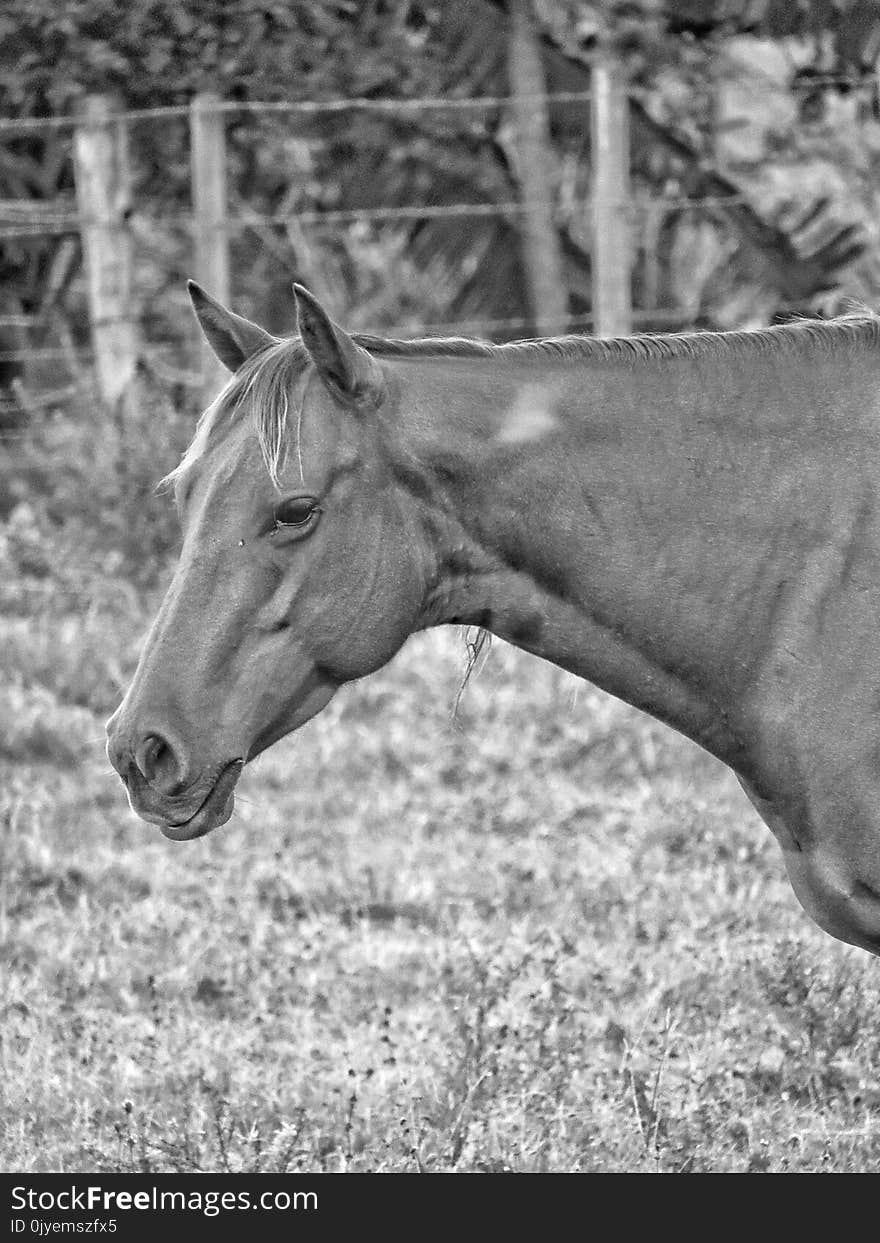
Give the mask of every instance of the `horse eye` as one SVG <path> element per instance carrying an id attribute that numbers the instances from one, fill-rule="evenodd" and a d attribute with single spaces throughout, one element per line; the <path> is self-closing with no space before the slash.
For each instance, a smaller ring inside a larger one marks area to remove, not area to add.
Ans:
<path id="1" fill-rule="evenodd" d="M 295 498 L 281 502 L 275 507 L 274 518 L 276 528 L 281 527 L 302 527 L 309 523 L 314 516 L 319 512 L 315 499 L 307 498 Z"/>

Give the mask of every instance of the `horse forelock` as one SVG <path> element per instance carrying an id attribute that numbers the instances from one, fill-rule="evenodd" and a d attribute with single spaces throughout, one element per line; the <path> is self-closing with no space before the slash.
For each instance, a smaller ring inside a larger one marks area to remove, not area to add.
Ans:
<path id="1" fill-rule="evenodd" d="M 299 338 L 282 340 L 258 352 L 243 363 L 200 416 L 193 439 L 179 464 L 161 482 L 160 486 L 174 485 L 198 463 L 225 421 L 239 419 L 248 406 L 253 414 L 259 447 L 267 473 L 277 487 L 290 443 L 291 414 L 295 405 L 295 450 L 300 453 L 299 440 L 301 402 L 296 402 L 298 381 L 305 373 L 309 357 Z"/>

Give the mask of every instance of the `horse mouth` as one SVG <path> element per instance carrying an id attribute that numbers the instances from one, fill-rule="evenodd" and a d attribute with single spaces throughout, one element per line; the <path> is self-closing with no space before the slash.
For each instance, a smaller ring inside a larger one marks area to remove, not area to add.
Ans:
<path id="1" fill-rule="evenodd" d="M 228 821 L 233 813 L 235 800 L 234 789 L 245 762 L 243 759 L 237 759 L 226 765 L 201 804 L 192 816 L 185 821 L 160 825 L 161 832 L 168 839 L 175 841 L 187 841 L 194 840 L 205 835 Z"/>

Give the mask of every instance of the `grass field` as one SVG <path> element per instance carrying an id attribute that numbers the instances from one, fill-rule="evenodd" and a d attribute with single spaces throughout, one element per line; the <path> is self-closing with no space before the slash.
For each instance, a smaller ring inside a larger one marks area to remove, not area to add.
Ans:
<path id="1" fill-rule="evenodd" d="M 870 1170 L 880 1165 L 880 962 L 833 941 L 809 924 L 789 889 L 778 849 L 726 770 L 671 731 L 549 667 L 497 642 L 451 717 L 465 657 L 457 631 L 419 635 L 380 675 L 344 690 L 318 720 L 272 749 L 243 775 L 235 819 L 202 841 L 174 845 L 132 816 L 103 754 L 103 719 L 130 673 L 148 614 L 132 591 L 108 588 L 66 608 L 10 610 L 0 620 L 0 1164 L 4 1171 L 481 1170 Z"/>

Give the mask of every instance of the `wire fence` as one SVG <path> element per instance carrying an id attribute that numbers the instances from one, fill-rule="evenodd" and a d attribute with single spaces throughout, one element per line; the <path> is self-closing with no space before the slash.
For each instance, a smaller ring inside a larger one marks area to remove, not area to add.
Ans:
<path id="1" fill-rule="evenodd" d="M 276 212 L 226 211 L 208 223 L 215 238 L 231 239 L 257 227 L 344 228 L 360 224 L 370 228 L 433 221 L 470 222 L 488 219 L 525 220 L 535 209 L 535 204 L 522 198 L 493 201 L 423 202 L 352 207 L 290 207 Z M 221 117 L 326 117 L 355 111 L 409 117 L 433 112 L 483 114 L 527 104 L 551 109 L 558 106 L 583 107 L 585 130 L 589 125 L 587 109 L 595 97 L 593 89 L 525 95 L 501 94 L 472 97 L 425 97 L 409 99 L 352 98 L 290 101 L 202 101 L 202 115 Z M 148 217 L 152 224 L 197 232 L 206 224 L 198 209 L 169 211 L 156 215 L 135 203 L 126 206 L 124 216 L 114 221 L 83 209 L 72 195 L 45 201 L 0 200 L 0 245 L 29 246 L 42 239 L 75 238 L 102 228 L 125 232 L 136 244 L 137 220 Z M 59 344 L 21 340 L 46 328 L 45 315 L 0 314 L 0 365 L 60 363 L 74 380 L 97 361 L 94 345 L 67 340 Z M 641 216 L 690 211 L 712 213 L 738 208 L 756 210 L 750 196 L 733 187 L 731 193 L 633 193 L 604 205 L 634 223 Z M 755 71 L 748 83 L 750 90 L 859 93 L 880 91 L 880 74 L 819 74 L 784 84 Z M 535 317 L 523 314 L 508 316 L 473 316 L 441 322 L 421 322 L 418 330 L 427 334 L 492 335 L 529 332 Z M 172 344 L 138 341 L 138 357 L 163 380 L 197 388 L 203 375 L 198 366 L 181 365 L 180 350 Z M 66 116 L 0 118 L 0 138 L 46 132 L 67 132 L 75 143 L 77 131 L 95 125 L 95 117 L 87 111 Z M 191 103 L 137 109 L 106 108 L 101 124 L 124 128 L 193 118 Z M 652 305 L 632 311 L 632 327 L 686 327 L 686 310 Z M 56 385 L 28 397 L 32 409 L 49 407 L 69 393 L 69 385 Z M 566 328 L 574 331 L 595 328 L 595 313 L 567 316 Z M 656 93 L 627 83 L 624 98 L 646 103 L 656 98 Z M 412 335 L 409 323 L 382 326 L 385 335 Z M 123 322 L 113 311 L 98 318 L 100 324 Z M 577 206 L 586 217 L 591 209 L 589 194 Z M 0 419 L 17 399 L 3 398 Z M 777 306 L 778 313 L 803 310 L 802 306 Z M 306 139 L 309 149 L 326 144 Z"/>

